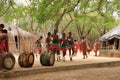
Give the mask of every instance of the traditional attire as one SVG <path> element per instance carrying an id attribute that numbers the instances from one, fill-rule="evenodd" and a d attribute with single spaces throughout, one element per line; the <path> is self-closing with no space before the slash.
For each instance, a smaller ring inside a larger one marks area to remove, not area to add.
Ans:
<path id="1" fill-rule="evenodd" d="M 59 41 L 58 36 L 55 31 L 54 34 L 52 36 L 53 39 L 51 40 L 53 40 L 51 46 L 50 47 L 53 53 L 55 54 L 57 51 L 57 61 L 61 60 L 60 59 L 59 44 Z"/>
<path id="2" fill-rule="evenodd" d="M 51 50 L 51 41 L 52 41 L 50 36 L 49 35 L 46 39 L 46 47 L 47 51 Z"/>
<path id="3" fill-rule="evenodd" d="M 61 45 L 60 48 L 61 51 L 66 51 L 67 46 L 65 45 Z"/>
<path id="4" fill-rule="evenodd" d="M 67 49 L 67 39 L 63 37 L 61 40 L 61 44 L 60 49 L 62 51 L 66 51 Z"/>
<path id="5" fill-rule="evenodd" d="M 4 53 L 8 52 L 7 39 L 7 35 L 3 33 L 0 33 L 0 34 L 2 38 L 0 41 L 0 52 Z"/>
<path id="6" fill-rule="evenodd" d="M 68 43 L 67 45 L 68 49 L 73 49 L 74 48 L 74 44 L 73 39 L 72 37 L 68 37 L 67 39 Z"/>
<path id="7" fill-rule="evenodd" d="M 91 50 L 88 44 L 87 46 L 87 51 L 89 54 Z"/>
<path id="8" fill-rule="evenodd" d="M 36 42 L 37 45 L 36 48 L 37 51 L 42 51 L 41 39 L 38 39 Z"/>
<path id="9" fill-rule="evenodd" d="M 69 36 L 67 38 L 67 44 L 68 42 L 67 47 L 69 51 L 70 62 L 71 60 L 72 62 L 72 57 L 74 54 L 74 45 L 73 36 L 72 38 L 70 33 Z"/>
<path id="10" fill-rule="evenodd" d="M 93 46 L 93 51 L 96 53 L 97 52 L 99 48 L 98 47 L 98 42 L 95 42 Z"/>
<path id="11" fill-rule="evenodd" d="M 79 46 L 78 42 L 74 42 L 74 52 L 77 53 L 79 48 Z"/>
<path id="12" fill-rule="evenodd" d="M 87 58 L 88 57 L 87 54 L 87 47 L 86 40 L 83 39 L 81 43 L 81 46 L 83 55 L 83 59 Z"/>
<path id="13" fill-rule="evenodd" d="M 80 42 L 79 49 L 81 53 L 82 51 L 82 44 Z"/>
<path id="14" fill-rule="evenodd" d="M 81 44 L 82 46 L 83 55 L 87 55 L 86 50 L 87 52 L 87 47 L 86 42 L 84 39 Z"/>
<path id="15" fill-rule="evenodd" d="M 52 49 L 59 49 L 59 44 L 60 43 L 56 42 L 53 41 L 50 47 Z"/>

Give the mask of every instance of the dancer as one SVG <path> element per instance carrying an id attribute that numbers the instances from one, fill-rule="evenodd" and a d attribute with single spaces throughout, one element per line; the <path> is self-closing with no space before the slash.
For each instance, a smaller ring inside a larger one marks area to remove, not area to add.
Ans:
<path id="1" fill-rule="evenodd" d="M 62 38 L 60 42 L 61 47 L 60 45 L 60 50 L 62 51 L 63 55 L 63 61 L 65 61 L 66 50 L 67 46 L 67 39 L 65 33 L 62 34 Z"/>
<path id="2" fill-rule="evenodd" d="M 47 37 L 45 43 L 46 41 L 46 47 L 48 52 L 51 51 L 51 47 L 50 49 L 52 41 L 51 33 L 49 32 L 48 31 Z"/>
<path id="3" fill-rule="evenodd" d="M 72 61 L 72 57 L 74 54 L 74 43 L 73 39 L 72 34 L 70 31 L 69 34 L 67 38 L 68 47 L 69 53 L 70 61 Z"/>

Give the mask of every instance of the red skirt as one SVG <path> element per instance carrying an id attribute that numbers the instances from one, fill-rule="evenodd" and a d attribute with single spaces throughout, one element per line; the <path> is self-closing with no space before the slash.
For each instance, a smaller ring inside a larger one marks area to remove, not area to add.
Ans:
<path id="1" fill-rule="evenodd" d="M 42 49 L 40 45 L 36 47 L 37 52 L 38 51 L 41 51 Z"/>
<path id="2" fill-rule="evenodd" d="M 51 46 L 48 44 L 47 46 L 46 44 L 46 49 L 49 50 L 51 50 Z"/>
<path id="3" fill-rule="evenodd" d="M 62 51 L 66 51 L 66 48 L 68 47 L 64 46 L 60 46 L 60 50 Z"/>
<path id="4" fill-rule="evenodd" d="M 67 47 L 69 49 L 70 49 L 74 48 L 74 44 L 70 43 L 72 44 L 68 44 Z"/>
<path id="5" fill-rule="evenodd" d="M 41 51 L 43 49 L 41 48 L 36 48 L 37 51 Z"/>
<path id="6" fill-rule="evenodd" d="M 50 47 L 50 49 L 59 49 L 59 45 L 56 41 L 56 44 L 54 41 Z"/>

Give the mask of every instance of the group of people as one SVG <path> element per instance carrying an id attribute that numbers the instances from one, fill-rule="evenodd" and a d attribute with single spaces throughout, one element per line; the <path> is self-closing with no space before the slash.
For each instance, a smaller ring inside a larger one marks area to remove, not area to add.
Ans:
<path id="1" fill-rule="evenodd" d="M 46 48 L 48 52 L 53 52 L 55 54 L 56 52 L 57 56 L 57 61 L 60 61 L 60 50 L 62 53 L 62 57 L 63 61 L 65 61 L 65 57 L 68 49 L 70 61 L 74 60 L 73 59 L 72 57 L 76 55 L 77 55 L 78 50 L 82 51 L 83 55 L 83 59 L 85 59 L 89 56 L 86 54 L 90 53 L 91 50 L 88 45 L 85 39 L 85 37 L 82 37 L 80 45 L 77 41 L 76 39 L 75 41 L 72 35 L 72 32 L 69 32 L 67 37 L 66 33 L 62 33 L 62 37 L 60 39 L 59 37 L 56 30 L 55 29 L 53 34 L 52 35 L 49 31 L 47 34 L 47 37 L 45 41 L 46 45 Z M 43 37 L 41 35 L 40 37 L 36 42 L 37 45 L 36 50 L 40 51 L 38 52 L 41 53 L 42 49 L 42 45 L 41 41 Z M 98 46 L 98 42 L 96 41 L 94 45 L 93 50 L 95 52 L 95 56 L 97 56 Z"/>

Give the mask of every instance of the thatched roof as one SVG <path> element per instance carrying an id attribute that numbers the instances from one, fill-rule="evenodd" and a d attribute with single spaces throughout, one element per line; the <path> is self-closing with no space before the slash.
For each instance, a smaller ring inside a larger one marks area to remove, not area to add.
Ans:
<path id="1" fill-rule="evenodd" d="M 13 35 L 16 36 L 20 35 L 24 37 L 32 37 L 32 36 L 36 37 L 36 36 L 18 27 L 12 24 L 8 26 L 4 26 L 6 27 L 4 28 L 8 30 L 8 34 L 9 33 Z"/>
<path id="2" fill-rule="evenodd" d="M 114 28 L 105 34 L 100 38 L 100 41 L 106 41 L 110 40 L 114 38 L 120 39 L 120 25 L 118 25 L 118 26 Z"/>

